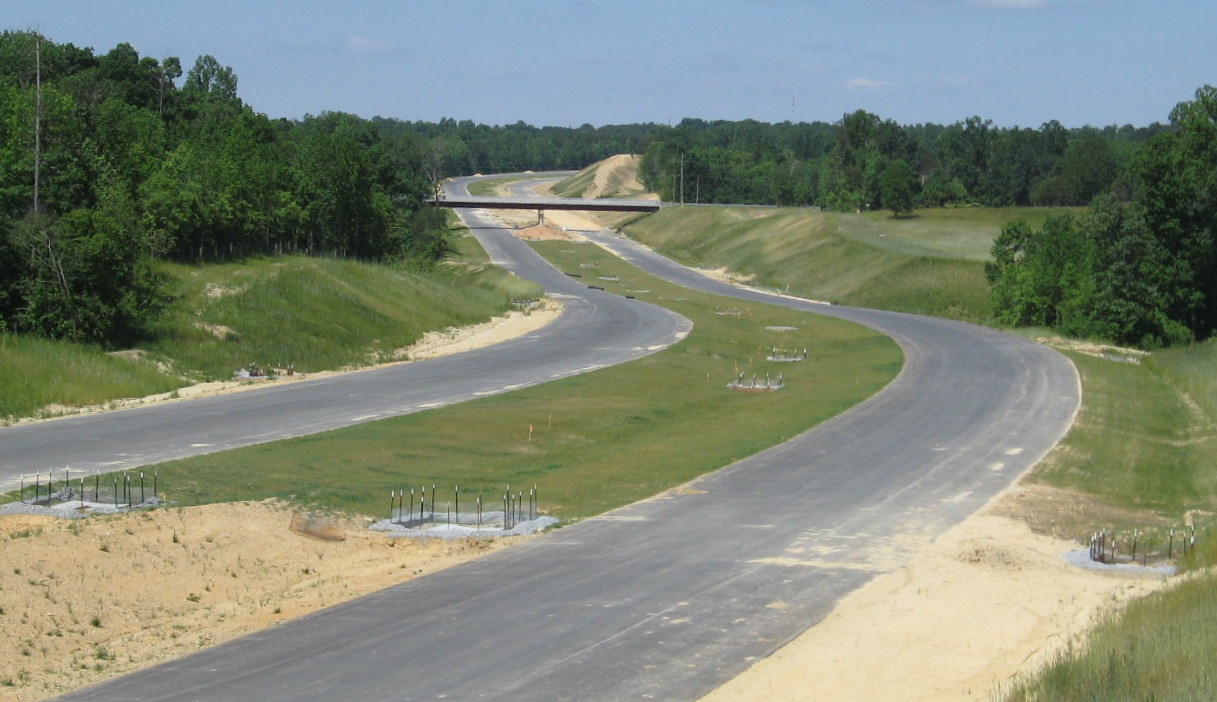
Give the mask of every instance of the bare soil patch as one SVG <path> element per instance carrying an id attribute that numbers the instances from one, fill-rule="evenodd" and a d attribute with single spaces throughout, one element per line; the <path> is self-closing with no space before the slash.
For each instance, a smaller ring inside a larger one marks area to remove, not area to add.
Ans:
<path id="1" fill-rule="evenodd" d="M 948 702 L 995 700 L 1013 679 L 1039 668 L 1072 642 L 1076 644 L 1100 617 L 1164 585 L 1162 577 L 1121 576 L 1075 568 L 1064 561 L 1061 554 L 1079 547 L 1075 542 L 1035 534 L 1019 516 L 1024 507 L 1032 515 L 1051 514 L 1055 509 L 1037 510 L 1045 504 L 1063 506 L 1073 497 L 1038 486 L 1031 497 L 1025 488 L 1015 488 L 985 510 L 963 522 L 923 549 L 913 561 L 877 578 L 842 601 L 826 619 L 706 698 L 702 702 L 826 700 Z"/>
<path id="2" fill-rule="evenodd" d="M 515 231 L 515 236 L 521 239 L 534 241 L 569 240 L 586 240 L 583 236 L 569 232 L 561 228 L 557 228 L 546 225 L 537 225 Z"/>
<path id="3" fill-rule="evenodd" d="M 366 530 L 368 519 L 300 513 L 281 503 L 263 502 L 166 508 L 84 520 L 65 520 L 29 515 L 0 515 L 0 650 L 0 702 L 43 699 L 189 653 L 289 619 L 445 568 L 500 548 L 513 541 L 389 539 Z"/>

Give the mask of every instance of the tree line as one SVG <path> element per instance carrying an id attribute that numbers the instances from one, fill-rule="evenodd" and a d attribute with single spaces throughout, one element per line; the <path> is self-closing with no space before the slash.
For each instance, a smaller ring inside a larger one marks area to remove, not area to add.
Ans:
<path id="1" fill-rule="evenodd" d="M 995 316 L 1008 323 L 1055 326 L 1072 333 L 1150 345 L 1211 336 L 1217 315 L 1212 234 L 1212 137 L 1209 87 L 1171 114 L 1170 124 L 1067 128 L 1053 120 L 1037 128 L 999 127 L 977 116 L 951 124 L 903 125 L 859 109 L 832 123 L 683 120 L 674 126 L 655 123 L 568 127 L 481 124 L 447 118 L 432 122 L 326 113 L 297 120 L 269 119 L 240 100 L 236 72 L 205 54 L 187 70 L 178 57 L 142 57 L 127 43 L 104 53 L 47 40 L 34 32 L 0 33 L 0 329 L 116 345 L 129 343 L 145 329 L 165 300 L 153 263 L 156 259 L 216 260 L 262 253 L 303 253 L 395 261 L 434 261 L 445 253 L 444 217 L 425 203 L 444 176 L 579 168 L 620 152 L 642 154 L 640 178 L 666 201 L 806 205 L 841 211 L 888 209 L 899 215 L 927 206 L 1096 205 L 1088 217 L 1053 219 L 1040 230 L 1012 223 L 996 244 L 990 271 Z"/>
<path id="2" fill-rule="evenodd" d="M 1145 127 L 1121 126 L 1067 128 L 1053 120 L 1037 128 L 999 127 L 977 116 L 949 125 L 903 125 L 859 109 L 834 122 L 765 123 L 753 120 L 716 121 L 688 118 L 673 126 L 652 123 L 569 127 L 536 127 L 522 123 L 494 126 L 447 118 L 434 122 L 373 118 L 384 134 L 409 134 L 425 144 L 433 173 L 439 177 L 532 170 L 578 169 L 618 153 L 642 154 L 641 177 L 645 185 L 666 201 L 811 206 L 840 211 L 887 209 L 895 203 L 903 214 L 915 207 L 967 205 L 1085 205 L 1099 193 L 1110 190 L 1126 197 L 1130 191 L 1126 170 L 1139 144 L 1170 126 L 1157 123 Z"/>
<path id="3" fill-rule="evenodd" d="M 815 206 L 836 211 L 891 209 L 903 215 L 916 207 L 963 206 L 1085 205 L 1097 194 L 1110 190 L 1127 195 L 1127 167 L 1139 144 L 1168 127 L 1156 123 L 1147 127 L 1067 128 L 1053 120 L 1037 128 L 1001 127 L 975 116 L 950 125 L 925 124 L 903 125 L 859 109 L 831 124 L 826 122 L 769 124 L 752 121 L 720 122 L 686 119 L 674 127 L 654 130 L 641 165 L 643 181 L 667 200 L 683 201 Z"/>
<path id="4" fill-rule="evenodd" d="M 272 120 L 254 111 L 238 97 L 236 72 L 210 55 L 200 56 L 184 74 L 178 57 L 142 57 L 125 42 L 101 56 L 68 43 L 59 45 L 33 32 L 0 33 L 0 329 L 114 345 L 128 343 L 142 332 L 164 302 L 164 290 L 151 265 L 159 258 L 191 261 L 227 259 L 261 253 L 309 253 L 383 260 L 433 261 L 444 253 L 445 218 L 425 201 L 432 193 L 427 146 L 411 135 L 383 133 L 375 123 L 344 113 L 326 113 L 296 121 Z"/>

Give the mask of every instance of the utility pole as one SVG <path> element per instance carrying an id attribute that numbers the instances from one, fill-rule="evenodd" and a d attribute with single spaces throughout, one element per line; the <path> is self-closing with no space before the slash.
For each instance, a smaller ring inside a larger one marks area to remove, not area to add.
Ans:
<path id="1" fill-rule="evenodd" d="M 36 213 L 39 209 L 40 170 L 41 160 L 41 130 L 42 108 L 41 73 L 40 47 L 41 37 L 39 33 L 35 33 L 36 73 L 36 99 L 34 173 L 33 206 Z"/>
<path id="2" fill-rule="evenodd" d="M 679 200 L 682 207 L 685 203 L 684 198 L 685 189 L 684 166 L 684 155 L 682 151 L 680 161 L 680 196 Z"/>

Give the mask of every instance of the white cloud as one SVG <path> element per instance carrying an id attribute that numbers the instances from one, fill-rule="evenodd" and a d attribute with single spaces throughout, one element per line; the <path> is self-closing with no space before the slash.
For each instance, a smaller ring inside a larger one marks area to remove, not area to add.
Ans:
<path id="1" fill-rule="evenodd" d="M 988 8 L 1011 9 L 1034 9 L 1046 7 L 1046 0 L 968 0 L 969 5 Z"/>
<path id="2" fill-rule="evenodd" d="M 388 47 L 382 43 L 363 37 L 349 37 L 346 43 L 348 49 L 355 52 L 364 53 L 379 53 L 387 51 Z"/>
<path id="3" fill-rule="evenodd" d="M 895 87 L 894 83 L 888 81 L 872 79 L 863 77 L 856 77 L 846 81 L 845 86 L 851 90 L 858 90 L 877 91 Z"/>

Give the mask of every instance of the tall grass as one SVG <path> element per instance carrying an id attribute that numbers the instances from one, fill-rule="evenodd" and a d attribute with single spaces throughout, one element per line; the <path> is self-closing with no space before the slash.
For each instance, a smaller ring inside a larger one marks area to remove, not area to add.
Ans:
<path id="1" fill-rule="evenodd" d="M 1183 582 L 1168 590 L 1134 602 L 1092 632 L 1084 647 L 1068 652 L 1038 675 L 1015 686 L 1006 699 L 1012 702 L 1088 702 L 1092 701 L 1115 702 L 1199 702 L 1213 700 L 1217 682 L 1217 607 L 1212 594 L 1217 590 L 1217 574 L 1210 573 Z"/>
<path id="2" fill-rule="evenodd" d="M 540 289 L 486 267 L 455 266 L 423 271 L 367 264 L 345 260 L 292 257 L 249 260 L 236 265 L 166 266 L 175 282 L 179 303 L 159 327 L 151 349 L 174 360 L 178 368 L 206 379 L 229 377 L 234 369 L 254 362 L 264 368 L 294 366 L 300 372 L 366 365 L 414 342 L 429 330 L 480 322 L 508 308 L 513 296 L 538 296 Z"/>
<path id="3" fill-rule="evenodd" d="M 1203 343 L 1171 349 L 1156 353 L 1151 357 L 1151 366 L 1171 381 L 1178 391 L 1184 395 L 1189 403 L 1195 403 L 1202 411 L 1210 424 L 1217 420 L 1217 382 L 1213 382 L 1217 374 L 1217 340 L 1210 340 Z"/>
<path id="4" fill-rule="evenodd" d="M 338 431 L 163 464 L 157 468 L 169 497 L 185 504 L 282 497 L 332 509 L 379 515 L 390 490 L 436 484 L 442 493 L 460 485 L 462 506 L 479 497 L 494 505 L 506 484 L 519 487 L 538 485 L 544 510 L 568 520 L 584 517 L 646 497 L 779 442 L 859 402 L 886 384 L 899 370 L 902 356 L 894 342 L 856 325 L 781 308 L 749 304 L 739 317 L 716 314 L 716 307 L 740 307 L 738 302 L 692 292 L 651 278 L 597 248 L 550 241 L 537 247 L 565 270 L 585 268 L 606 279 L 595 282 L 611 291 L 631 294 L 672 308 L 695 321 L 690 337 L 676 346 L 628 364 L 429 412 L 360 425 Z M 736 393 L 725 387 L 739 373 L 784 374 L 786 390 L 761 394 Z M 809 362 L 773 364 L 764 359 L 774 346 L 811 349 Z M 766 331 L 767 326 L 798 327 L 788 332 Z"/>
<path id="5" fill-rule="evenodd" d="M 108 355 L 101 348 L 58 341 L 0 333 L 0 422 L 11 422 L 17 418 L 55 412 L 50 406 L 77 406 L 94 405 L 121 398 L 137 397 L 166 392 L 182 387 L 186 382 L 161 372 L 152 361 Z"/>
<path id="6" fill-rule="evenodd" d="M 265 369 L 292 366 L 298 371 L 307 372 L 360 366 L 391 357 L 397 349 L 412 344 L 428 331 L 481 322 L 510 308 L 512 300 L 538 297 L 540 287 L 488 265 L 481 249 L 457 238 L 458 255 L 447 264 L 423 271 L 344 260 L 297 257 L 252 259 L 235 263 L 195 265 L 163 263 L 173 301 L 168 311 L 155 325 L 143 350 L 160 363 L 108 355 L 100 348 L 10 335 L 0 336 L 0 421 L 35 415 L 48 405 L 82 406 L 170 391 L 192 382 L 230 378 L 235 369 L 253 364 Z M 459 250 L 481 258 L 460 258 Z"/>
<path id="7" fill-rule="evenodd" d="M 1156 517 L 1169 524 L 1200 523 L 1201 541 L 1181 563 L 1187 569 L 1209 568 L 1169 589 L 1133 603 L 1096 629 L 1082 647 L 1072 650 L 1038 674 L 1015 685 L 1007 699 L 1013 701 L 1172 700 L 1217 700 L 1217 599 L 1212 596 L 1217 590 L 1217 529 L 1213 528 L 1217 499 L 1217 344 L 1209 343 L 1157 352 L 1141 366 L 1073 354 L 1082 377 L 1084 402 L 1076 425 L 1030 479 L 1085 490 L 1109 504 L 1127 508 L 1142 525 Z"/>

